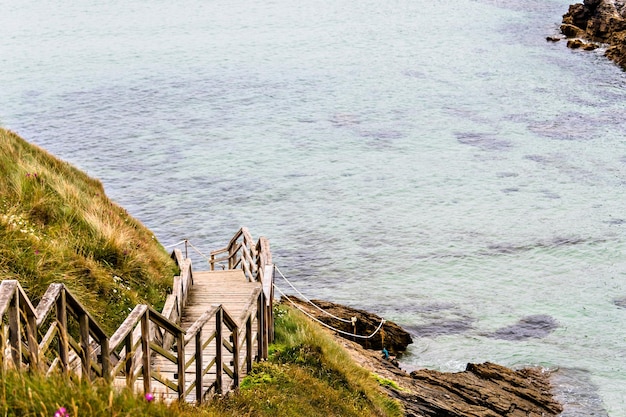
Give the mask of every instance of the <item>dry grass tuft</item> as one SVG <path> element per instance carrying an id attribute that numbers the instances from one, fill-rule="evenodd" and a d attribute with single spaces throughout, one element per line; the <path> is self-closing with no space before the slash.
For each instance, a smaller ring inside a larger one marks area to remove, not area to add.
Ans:
<path id="1" fill-rule="evenodd" d="M 38 147 L 28 143 L 12 132 L 0 128 L 0 279 L 18 279 L 30 296 L 37 300 L 52 282 L 63 282 L 91 310 L 106 330 L 112 331 L 120 324 L 136 303 L 148 303 L 160 309 L 175 272 L 175 266 L 151 232 L 119 206 L 107 198 L 101 183 Z"/>

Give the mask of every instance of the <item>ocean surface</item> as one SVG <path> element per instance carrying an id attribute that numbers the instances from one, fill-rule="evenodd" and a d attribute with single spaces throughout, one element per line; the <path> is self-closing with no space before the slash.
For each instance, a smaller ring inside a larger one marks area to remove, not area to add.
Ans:
<path id="1" fill-rule="evenodd" d="M 490 361 L 513 367 L 540 365 L 557 372 L 559 398 L 567 404 L 566 416 L 626 416 L 626 74 L 603 57 L 603 49 L 592 52 L 572 51 L 563 42 L 546 42 L 546 36 L 555 35 L 570 0 L 302 1 L 181 0 L 175 1 L 0 0 L 0 124 L 102 180 L 109 195 L 152 229 L 164 246 L 187 238 L 203 253 L 223 246 L 241 225 L 270 239 L 276 265 L 307 297 L 326 299 L 370 310 L 411 330 L 415 341 L 401 361 L 407 369 L 425 367 L 448 371 L 464 370 L 466 362 Z"/>

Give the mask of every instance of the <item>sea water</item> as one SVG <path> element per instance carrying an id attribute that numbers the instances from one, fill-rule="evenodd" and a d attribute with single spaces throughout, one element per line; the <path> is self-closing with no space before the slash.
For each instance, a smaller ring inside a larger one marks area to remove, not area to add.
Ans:
<path id="1" fill-rule="evenodd" d="M 538 365 L 558 371 L 559 398 L 568 404 L 567 415 L 626 415 L 626 140 L 626 75 L 602 56 L 602 49 L 593 52 L 571 51 L 562 42 L 548 43 L 545 37 L 555 35 L 569 0 L 299 1 L 182 0 L 174 1 L 0 1 L 0 123 L 103 181 L 108 194 L 153 230 L 164 246 L 187 238 L 203 253 L 223 246 L 241 225 L 270 239 L 275 263 L 304 294 L 371 310 L 408 328 L 415 339 L 402 361 L 406 369 L 425 367 L 449 371 L 463 370 L 467 362 L 491 361 L 513 367 Z M 290 289 L 279 277 L 280 288 Z"/>

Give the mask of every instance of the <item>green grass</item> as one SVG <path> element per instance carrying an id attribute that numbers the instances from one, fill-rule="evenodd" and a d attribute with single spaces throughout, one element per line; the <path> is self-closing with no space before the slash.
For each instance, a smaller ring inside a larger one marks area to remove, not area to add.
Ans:
<path id="1" fill-rule="evenodd" d="M 35 302 L 52 282 L 63 282 L 88 309 L 110 334 L 138 303 L 147 303 L 161 309 L 176 270 L 168 254 L 158 243 L 151 232 L 119 206 L 107 198 L 101 183 L 7 130 L 0 129 L 0 279 L 17 279 Z"/>

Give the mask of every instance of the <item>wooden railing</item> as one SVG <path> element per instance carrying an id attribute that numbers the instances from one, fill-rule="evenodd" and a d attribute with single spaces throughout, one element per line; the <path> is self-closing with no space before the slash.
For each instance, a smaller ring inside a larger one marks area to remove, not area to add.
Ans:
<path id="1" fill-rule="evenodd" d="M 210 252 L 210 269 L 215 270 L 216 266 L 222 269 L 242 269 L 247 279 L 252 282 L 261 282 L 263 289 L 263 305 L 258 307 L 263 310 L 262 320 L 264 332 L 262 346 L 263 352 L 262 357 L 267 357 L 268 344 L 273 342 L 274 328 L 274 320 L 272 307 L 274 298 L 274 268 L 269 243 L 266 238 L 261 236 L 256 244 L 246 227 L 242 227 L 235 234 L 226 247 Z"/>
<path id="2" fill-rule="evenodd" d="M 265 280 L 274 280 L 268 241 L 262 238 L 253 246 L 246 229 L 241 229 L 227 247 L 229 267 L 236 268 L 248 265 L 246 275 L 265 284 L 255 290 L 240 317 L 233 318 L 221 304 L 212 306 L 186 331 L 180 327 L 180 320 L 193 279 L 191 263 L 178 249 L 171 254 L 180 267 L 180 275 L 174 278 L 173 292 L 168 296 L 162 314 L 146 305 L 137 305 L 111 337 L 106 334 L 85 308 L 63 284 L 51 284 L 35 309 L 18 281 L 6 280 L 0 283 L 0 357 L 1 371 L 8 369 L 67 373 L 71 372 L 88 379 L 125 380 L 125 385 L 151 393 L 155 384 L 159 384 L 176 395 L 179 400 L 192 399 L 201 404 L 211 392 L 219 394 L 238 386 L 243 375 L 250 371 L 254 360 L 267 358 L 267 345 L 273 334 L 272 293 L 266 296 Z M 173 370 L 155 369 L 153 364 L 157 357 L 165 358 Z M 191 369 L 194 378 L 186 382 L 186 371 Z M 224 387 L 225 374 L 232 382 L 232 386 Z M 253 351 L 255 340 L 257 344 L 257 352 Z"/>

